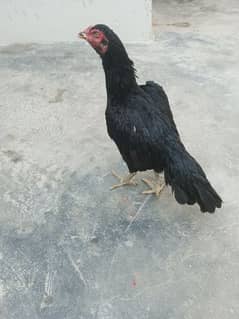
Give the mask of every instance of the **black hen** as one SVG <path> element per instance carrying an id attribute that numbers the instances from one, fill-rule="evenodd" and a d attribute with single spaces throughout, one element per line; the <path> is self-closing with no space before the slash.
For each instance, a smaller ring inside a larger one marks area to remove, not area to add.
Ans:
<path id="1" fill-rule="evenodd" d="M 197 162 L 187 151 L 181 141 L 177 130 L 169 104 L 168 99 L 162 87 L 153 82 L 146 82 L 146 85 L 137 85 L 134 66 L 118 36 L 107 26 L 100 24 L 88 28 L 84 31 L 80 33 L 80 37 L 85 38 L 97 52 L 102 59 L 106 80 L 107 98 L 106 119 L 109 136 L 114 140 L 124 160 L 127 164 L 131 174 L 128 182 L 136 172 L 152 169 L 156 172 L 160 172 L 164 171 L 165 183 L 171 185 L 177 201 L 181 204 L 191 204 L 198 203 L 202 212 L 214 212 L 216 208 L 221 208 L 222 200 L 210 184 L 204 172 L 201 167 Z"/>

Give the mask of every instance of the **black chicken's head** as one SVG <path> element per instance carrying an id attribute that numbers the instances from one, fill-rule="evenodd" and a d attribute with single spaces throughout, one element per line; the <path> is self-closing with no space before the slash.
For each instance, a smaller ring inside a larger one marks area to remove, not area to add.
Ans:
<path id="1" fill-rule="evenodd" d="M 109 78 L 115 83 L 123 78 L 125 80 L 121 82 L 121 86 L 127 89 L 129 87 L 136 84 L 136 77 L 134 65 L 133 61 L 129 58 L 126 50 L 123 44 L 119 38 L 114 32 L 114 31 L 107 26 L 102 24 L 96 24 L 98 25 L 88 27 L 83 31 L 79 33 L 79 37 L 85 39 L 95 50 L 100 56 L 102 60 L 103 67 Z M 119 91 L 119 86 L 117 83 L 116 87 L 116 91 Z"/>
<path id="2" fill-rule="evenodd" d="M 79 37 L 85 39 L 96 51 L 102 58 L 106 55 L 115 54 L 119 55 L 120 51 L 125 51 L 124 47 L 121 41 L 117 35 L 107 26 L 102 24 L 98 24 L 94 26 L 90 26 L 83 31 L 79 33 Z"/>
<path id="3" fill-rule="evenodd" d="M 105 33 L 102 29 L 103 28 L 99 28 L 99 25 L 95 25 L 97 26 L 90 26 L 83 31 L 79 33 L 79 37 L 85 39 L 96 51 L 98 53 L 101 55 L 104 55 L 108 50 L 109 41 Z"/>

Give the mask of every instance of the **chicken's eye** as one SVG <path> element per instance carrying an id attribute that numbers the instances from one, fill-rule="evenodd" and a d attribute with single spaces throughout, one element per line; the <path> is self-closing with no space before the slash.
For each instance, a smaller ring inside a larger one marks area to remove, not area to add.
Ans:
<path id="1" fill-rule="evenodd" d="M 93 34 L 97 39 L 100 35 L 101 34 L 97 31 L 93 31 Z"/>

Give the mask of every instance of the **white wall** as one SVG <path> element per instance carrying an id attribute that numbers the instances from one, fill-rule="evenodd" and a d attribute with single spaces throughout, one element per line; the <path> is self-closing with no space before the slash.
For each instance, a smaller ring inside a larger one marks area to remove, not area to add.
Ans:
<path id="1" fill-rule="evenodd" d="M 151 39 L 152 24 L 151 19 L 151 0 L 56 0 L 0 0 L 0 45 L 25 42 L 43 42 L 72 41 L 76 40 L 76 34 L 83 28 L 89 25 L 93 25 L 97 23 L 102 23 L 110 25 L 120 36 L 125 41 L 143 41 Z"/>

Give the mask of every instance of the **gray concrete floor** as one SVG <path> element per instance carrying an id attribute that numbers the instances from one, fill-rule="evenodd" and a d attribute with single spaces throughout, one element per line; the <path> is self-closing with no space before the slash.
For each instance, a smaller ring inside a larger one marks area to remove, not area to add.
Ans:
<path id="1" fill-rule="evenodd" d="M 103 73 L 99 59 L 88 45 L 83 43 L 48 45 L 26 44 L 0 48 L 0 195 L 1 199 L 0 228 L 0 319 L 7 319 L 137 319 L 215 319 L 239 319 L 239 216 L 238 212 L 239 132 L 238 53 L 239 5 L 237 1 L 209 1 L 165 1 L 155 2 L 154 26 L 157 42 L 143 45 L 128 45 L 128 50 L 136 65 L 140 82 L 150 79 L 160 82 L 168 93 L 177 124 L 187 148 L 201 163 L 213 184 L 224 199 L 224 207 L 214 215 L 200 214 L 198 207 L 178 206 L 167 188 L 159 199 L 141 195 L 144 185 L 109 192 L 109 188 L 115 181 L 108 171 L 113 168 L 124 174 L 126 169 L 115 146 L 107 136 L 104 117 L 106 99 Z"/>

